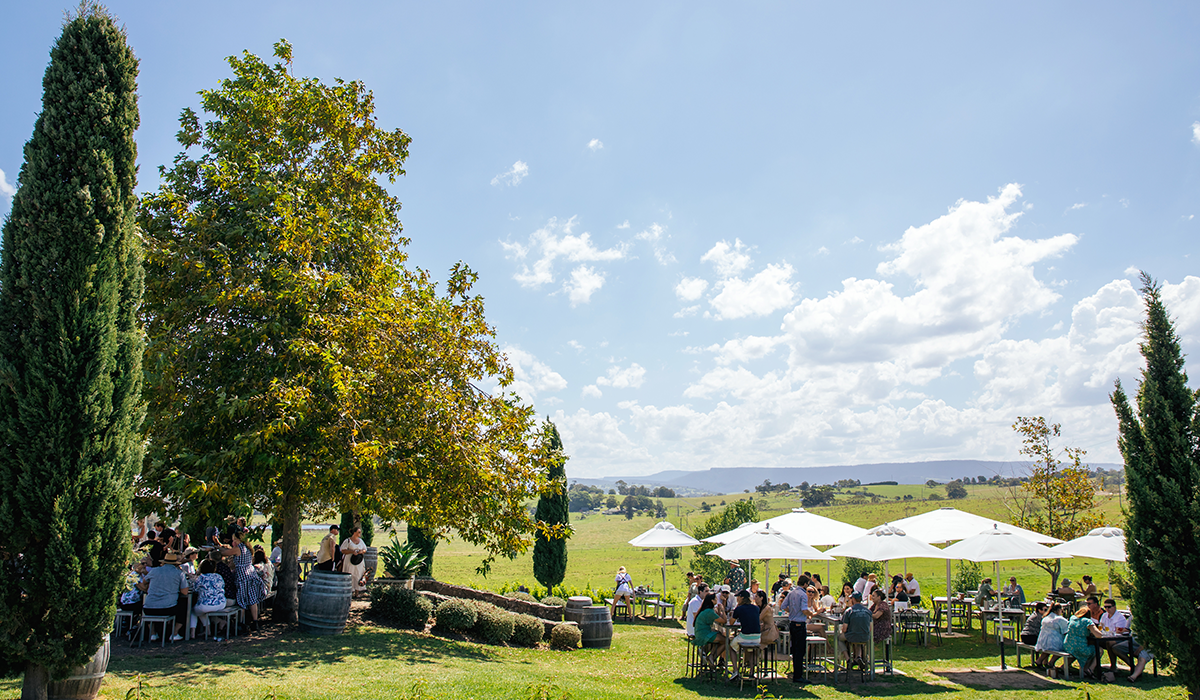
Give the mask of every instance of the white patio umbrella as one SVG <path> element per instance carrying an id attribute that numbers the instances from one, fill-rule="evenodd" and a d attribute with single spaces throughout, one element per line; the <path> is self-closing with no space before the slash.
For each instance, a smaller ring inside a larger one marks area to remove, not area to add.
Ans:
<path id="1" fill-rule="evenodd" d="M 668 521 L 658 522 L 654 527 L 629 541 L 631 545 L 644 548 L 663 548 L 662 577 L 663 587 L 661 592 L 666 593 L 665 574 L 665 559 L 666 549 L 672 547 L 694 546 L 701 543 L 700 541 L 681 531 Z"/>
<path id="2" fill-rule="evenodd" d="M 1072 558 L 1072 555 L 1055 550 L 1011 532 L 1004 531 L 996 524 L 992 528 L 953 544 L 943 550 L 943 554 L 948 558 L 961 559 L 977 562 L 993 562 L 998 568 L 998 561 L 1005 561 L 1031 559 L 1053 559 Z M 1000 647 L 1001 667 L 1006 668 L 1003 639 L 998 628 L 997 636 Z M 1003 605 L 998 614 L 999 624 L 1003 625 Z"/>
<path id="3" fill-rule="evenodd" d="M 803 508 L 794 508 L 790 512 L 755 523 L 746 523 L 733 530 L 713 536 L 704 541 L 727 544 L 736 540 L 766 525 L 810 546 L 824 546 L 839 545 L 864 535 L 867 531 L 862 528 L 809 512 Z M 803 559 L 799 561 L 801 569 Z M 829 574 L 827 566 L 827 579 Z"/>
<path id="4" fill-rule="evenodd" d="M 720 544 L 727 544 L 735 541 L 750 534 L 764 525 L 762 522 L 747 522 L 732 530 L 717 534 L 704 539 L 704 542 Z"/>
<path id="5" fill-rule="evenodd" d="M 1127 556 L 1125 546 L 1125 537 L 1122 529 L 1109 527 L 1102 527 L 1091 530 L 1085 535 L 1053 547 L 1053 551 L 1066 553 L 1076 557 L 1082 557 L 1106 560 L 1109 566 L 1109 577 L 1108 596 L 1112 598 L 1111 565 L 1113 561 L 1127 562 Z"/>
<path id="6" fill-rule="evenodd" d="M 903 529 L 907 534 L 927 543 L 934 544 L 946 543 L 961 540 L 973 534 L 998 526 L 1002 530 L 1014 533 L 1034 542 L 1046 544 L 1060 544 L 1062 540 L 970 513 L 964 512 L 951 507 L 943 507 L 938 509 L 892 522 L 891 525 Z M 950 558 L 946 558 L 946 586 L 947 598 L 951 593 L 951 585 Z M 947 615 L 947 630 L 950 630 L 950 621 Z"/>
<path id="7" fill-rule="evenodd" d="M 825 551 L 825 554 L 836 557 L 851 557 L 871 561 L 888 561 L 892 559 L 909 558 L 923 558 L 946 559 L 943 551 L 911 536 L 901 529 L 889 524 L 885 524 L 867 531 L 865 535 Z M 890 572 L 885 567 L 885 575 Z"/>
<path id="8" fill-rule="evenodd" d="M 832 557 L 769 526 L 763 526 L 746 536 L 708 552 L 712 556 L 717 556 L 727 560 L 754 559 L 803 559 L 832 560 Z"/>

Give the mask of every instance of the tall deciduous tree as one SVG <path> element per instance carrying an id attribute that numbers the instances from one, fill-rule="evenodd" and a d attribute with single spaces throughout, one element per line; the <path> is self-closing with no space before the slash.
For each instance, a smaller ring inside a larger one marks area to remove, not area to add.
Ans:
<path id="1" fill-rule="evenodd" d="M 1200 693 L 1200 627 L 1195 623 L 1200 616 L 1194 582 L 1200 563 L 1200 392 L 1189 389 L 1179 339 L 1161 297 L 1160 285 L 1143 272 L 1141 279 L 1146 313 L 1141 350 L 1146 362 L 1137 396 L 1136 415 L 1119 381 L 1111 397 L 1119 422 L 1119 447 L 1124 459 L 1128 498 L 1126 545 L 1129 565 L 1137 583 L 1131 606 L 1139 641 L 1158 653 L 1171 653 L 1177 661 L 1176 675 L 1195 699 Z"/>
<path id="2" fill-rule="evenodd" d="M 145 483 L 152 487 L 177 477 L 230 490 L 283 523 L 283 559 L 275 612 L 285 620 L 295 619 L 299 524 L 303 513 L 327 516 L 349 504 L 389 521 L 416 520 L 433 532 L 452 527 L 466 540 L 487 547 L 484 570 L 495 556 L 513 556 L 529 547 L 534 524 L 523 502 L 537 493 L 539 479 L 531 410 L 503 392 L 492 396 L 477 387 L 486 382 L 508 387 L 513 375 L 484 318 L 482 299 L 470 293 L 476 275 L 460 264 L 451 270 L 443 295 L 425 271 L 405 269 L 398 202 L 379 181 L 402 175 L 410 140 L 401 130 L 385 130 L 376 125 L 372 94 L 359 82 L 324 83 L 291 75 L 291 45 L 279 42 L 274 66 L 249 53 L 229 59 L 234 76 L 200 95 L 207 122 L 185 109 L 178 138 L 186 149 L 200 148 L 200 156 L 179 155 L 158 192 L 145 198 L 141 218 L 148 237 L 148 376 L 153 454 Z"/>
<path id="3" fill-rule="evenodd" d="M 124 34 L 104 8 L 83 4 L 54 45 L 43 81 L 44 103 L 26 150 L 11 213 L 3 228 L 3 256 L 0 268 L 0 519 L 0 665 L 10 672 L 25 671 L 24 698 L 45 697 L 48 677 L 61 677 L 93 655 L 112 626 L 117 594 L 130 553 L 131 484 L 143 454 L 141 430 L 144 408 L 141 400 L 143 339 L 138 317 L 143 285 L 141 251 L 135 231 L 136 147 L 133 134 L 138 124 L 136 88 L 137 62 Z"/>
<path id="4" fill-rule="evenodd" d="M 1061 436 L 1061 424 L 1048 424 L 1043 417 L 1018 417 L 1012 428 L 1022 435 L 1023 445 L 1019 453 L 1033 460 L 1030 478 L 1012 491 L 1007 503 L 1017 525 L 1066 541 L 1078 537 L 1104 524 L 1095 512 L 1095 487 L 1082 460 L 1086 453 L 1082 448 L 1067 447 L 1057 451 L 1052 442 Z M 1056 589 L 1062 560 L 1030 560 L 1051 575 L 1050 590 Z M 1059 453 L 1066 457 L 1066 462 L 1059 458 Z"/>
<path id="5" fill-rule="evenodd" d="M 547 469 L 545 483 L 537 505 L 535 516 L 537 521 L 553 528 L 569 528 L 569 498 L 567 491 L 565 468 L 568 457 L 564 454 L 561 438 L 555 425 L 547 420 L 543 432 L 543 462 Z M 533 552 L 533 571 L 537 580 L 548 589 L 561 584 L 565 576 L 568 558 L 566 537 L 549 535 L 539 532 L 536 537 Z"/>

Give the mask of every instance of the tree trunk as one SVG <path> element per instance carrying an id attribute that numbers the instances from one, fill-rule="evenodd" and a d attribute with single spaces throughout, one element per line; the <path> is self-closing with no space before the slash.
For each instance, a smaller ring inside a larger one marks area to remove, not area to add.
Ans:
<path id="1" fill-rule="evenodd" d="M 46 700 L 49 681 L 48 669 L 44 666 L 33 664 L 28 664 L 25 669 L 21 700 Z"/>
<path id="2" fill-rule="evenodd" d="M 300 516 L 300 505 L 293 498 L 284 501 L 281 516 L 283 531 L 282 556 L 280 564 L 278 589 L 273 607 L 273 619 L 278 622 L 293 623 L 298 621 L 298 596 L 299 566 L 298 561 L 301 529 Z"/>

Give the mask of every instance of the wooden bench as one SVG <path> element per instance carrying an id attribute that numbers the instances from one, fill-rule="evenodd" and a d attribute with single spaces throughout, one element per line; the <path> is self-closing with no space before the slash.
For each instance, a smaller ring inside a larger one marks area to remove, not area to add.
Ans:
<path id="1" fill-rule="evenodd" d="M 624 609 L 626 620 L 633 620 L 633 605 L 627 601 L 623 601 L 614 605 L 614 598 L 604 598 L 605 602 L 608 607 L 614 611 L 613 616 L 615 620 L 617 609 Z"/>
<path id="2" fill-rule="evenodd" d="M 1046 654 L 1055 659 L 1064 659 L 1063 667 L 1065 672 L 1065 679 L 1070 681 L 1070 671 L 1071 665 L 1074 659 L 1072 655 L 1066 652 L 1050 651 L 1040 652 L 1036 650 L 1034 646 L 1019 641 L 1016 643 L 1017 653 L 1017 667 L 1021 669 L 1021 656 L 1022 650 L 1027 650 L 1034 661 L 1039 654 Z M 1079 680 L 1082 680 L 1082 668 L 1078 670 Z"/>
<path id="3" fill-rule="evenodd" d="M 669 617 L 670 620 L 675 618 L 675 604 L 659 600 L 655 601 L 656 613 L 655 617 L 659 620 Z M 666 615 L 667 611 L 669 611 L 669 615 Z"/>

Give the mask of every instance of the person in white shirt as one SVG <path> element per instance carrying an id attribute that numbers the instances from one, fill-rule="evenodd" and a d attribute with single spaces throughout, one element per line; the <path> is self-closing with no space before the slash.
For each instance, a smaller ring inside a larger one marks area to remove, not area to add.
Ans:
<path id="1" fill-rule="evenodd" d="M 1104 601 L 1103 608 L 1104 612 L 1100 616 L 1099 624 L 1106 635 L 1124 634 L 1129 628 L 1128 618 L 1122 613 L 1116 609 L 1116 605 L 1114 600 L 1110 598 Z"/>
<path id="2" fill-rule="evenodd" d="M 694 624 L 695 618 L 704 599 L 708 593 L 708 584 L 701 582 L 697 587 L 697 595 L 688 603 L 686 615 L 686 633 L 689 637 L 694 636 Z"/>
<path id="3" fill-rule="evenodd" d="M 864 573 L 857 579 L 853 586 L 853 592 L 858 593 L 865 599 L 866 595 L 865 591 L 868 584 L 868 579 L 866 574 Z"/>
<path id="4" fill-rule="evenodd" d="M 919 582 L 914 577 L 911 571 L 905 574 L 905 586 L 908 592 L 910 605 L 915 607 L 919 606 L 921 594 Z"/>
<path id="5" fill-rule="evenodd" d="M 827 611 L 831 610 L 836 603 L 836 601 L 830 593 L 830 588 L 826 585 L 822 585 L 821 590 L 820 605 L 823 610 Z"/>
<path id="6" fill-rule="evenodd" d="M 271 562 L 277 569 L 282 560 L 282 540 L 276 540 L 270 556 Z"/>

